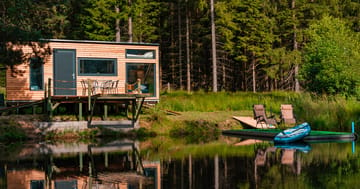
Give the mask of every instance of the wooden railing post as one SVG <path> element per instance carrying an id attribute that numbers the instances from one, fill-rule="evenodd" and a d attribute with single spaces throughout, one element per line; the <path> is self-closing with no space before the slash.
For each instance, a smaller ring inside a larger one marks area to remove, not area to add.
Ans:
<path id="1" fill-rule="evenodd" d="M 49 120 L 51 120 L 53 115 L 52 105 L 51 100 L 51 78 L 48 78 L 48 82 L 47 93 L 47 110 L 49 118 Z"/>
<path id="2" fill-rule="evenodd" d="M 140 94 L 142 93 L 141 88 L 141 79 L 137 79 L 137 89 L 136 89 L 139 95 Z"/>
<path id="3" fill-rule="evenodd" d="M 92 87 L 91 84 L 91 80 L 89 79 L 87 80 L 88 90 L 88 112 L 92 111 L 91 110 L 91 94 L 92 96 L 91 91 Z"/>
<path id="4" fill-rule="evenodd" d="M 47 112 L 47 107 L 48 105 L 47 102 L 48 104 L 47 100 L 48 96 L 47 98 L 47 89 L 48 85 L 47 87 L 47 82 L 45 82 L 44 97 L 43 105 L 42 112 L 44 114 L 48 113 Z"/>

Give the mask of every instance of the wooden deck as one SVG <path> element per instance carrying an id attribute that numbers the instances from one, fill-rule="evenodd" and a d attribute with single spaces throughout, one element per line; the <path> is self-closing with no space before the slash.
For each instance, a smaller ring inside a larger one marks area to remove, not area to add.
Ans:
<path id="1" fill-rule="evenodd" d="M 138 127 L 138 119 L 146 97 L 151 96 L 148 94 L 133 94 L 128 93 L 124 94 L 100 94 L 89 96 L 48 96 L 41 100 L 30 102 L 26 102 L 9 107 L 0 108 L 0 115 L 4 112 L 18 111 L 23 108 L 32 108 L 35 115 L 35 107 L 38 106 L 43 107 L 43 114 L 48 116 L 47 122 L 40 122 L 39 127 L 46 130 L 51 130 L 51 128 L 67 128 L 71 125 L 76 130 L 86 127 L 89 128 L 99 126 L 105 126 L 113 128 L 126 130 L 133 129 Z M 62 104 L 77 104 L 78 108 L 75 108 L 78 114 L 78 121 L 65 121 L 59 122 L 53 120 L 54 111 Z M 123 120 L 111 121 L 107 120 L 108 114 L 108 105 L 115 104 L 123 105 L 126 111 L 127 120 Z M 103 115 L 102 120 L 93 120 L 94 110 L 96 106 L 103 106 Z M 83 111 L 86 113 L 87 120 L 84 121 Z M 87 124 L 83 123 L 87 122 Z"/>
<path id="2" fill-rule="evenodd" d="M 54 111 L 60 104 L 65 103 L 79 103 L 79 118 L 82 118 L 82 104 L 87 102 L 87 109 L 89 117 L 87 121 L 88 123 L 88 127 L 95 126 L 92 122 L 95 107 L 100 104 L 104 105 L 104 117 L 106 120 L 108 112 L 107 108 L 107 104 L 114 103 L 121 104 L 125 105 L 127 110 L 129 109 L 131 110 L 126 112 L 128 117 L 131 122 L 129 123 L 133 128 L 138 119 L 141 109 L 146 97 L 149 97 L 149 94 L 130 94 L 98 94 L 90 96 L 51 96 L 46 99 L 47 106 L 47 110 L 50 120 L 51 120 Z M 107 122 L 101 123 L 97 122 L 96 125 L 104 125 L 110 124 Z M 130 125 L 127 122 L 126 125 Z"/>
<path id="3" fill-rule="evenodd" d="M 273 125 L 270 125 L 265 123 L 257 124 L 255 119 L 251 118 L 253 117 L 237 116 L 233 116 L 234 119 L 239 121 L 241 123 L 246 126 L 252 127 L 253 128 L 264 129 L 277 128 Z"/>

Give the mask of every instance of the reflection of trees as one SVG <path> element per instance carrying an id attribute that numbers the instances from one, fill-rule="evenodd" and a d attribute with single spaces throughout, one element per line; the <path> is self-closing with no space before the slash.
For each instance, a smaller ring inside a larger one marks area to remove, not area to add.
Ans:
<path id="1" fill-rule="evenodd" d="M 359 177 L 360 175 L 360 164 L 359 155 L 355 155 L 353 156 L 349 156 L 345 159 L 339 160 L 334 160 L 326 163 L 317 161 L 312 162 L 307 165 L 307 169 L 305 170 L 306 174 L 313 175 L 307 178 L 307 182 L 314 184 L 320 188 L 354 188 L 354 186 L 358 186 L 360 183 Z"/>
<path id="2" fill-rule="evenodd" d="M 294 149 L 284 149 L 272 147 L 268 147 L 264 149 L 259 148 L 257 151 L 254 162 L 254 176 L 256 188 L 277 188 L 277 186 L 285 186 L 284 180 L 288 180 L 297 179 L 301 172 L 301 153 Z"/>
<path id="3" fill-rule="evenodd" d="M 336 180 L 334 177 L 342 178 L 337 182 L 333 181 L 335 183 L 340 183 L 341 179 L 347 182 L 355 182 L 355 177 L 359 175 L 355 169 L 359 167 L 359 164 L 351 161 L 356 161 L 356 157 L 343 159 L 344 161 L 331 160 L 342 166 L 341 170 L 345 171 L 350 175 L 354 174 L 356 175 L 346 178 L 337 174 L 327 176 L 323 172 L 328 170 L 322 168 L 328 166 L 334 172 L 340 168 L 329 166 L 327 162 L 316 161 L 312 164 L 305 164 L 307 157 L 310 157 L 313 150 L 306 154 L 299 151 L 295 152 L 293 162 L 283 160 L 284 149 L 276 149 L 268 154 L 266 161 L 263 166 L 259 166 L 257 171 L 258 179 L 256 182 L 254 177 L 255 173 L 254 167 L 255 165 L 255 155 L 248 156 L 244 154 L 210 155 L 206 153 L 202 155 L 194 153 L 185 154 L 179 158 L 166 158 L 162 161 L 163 181 L 163 185 L 172 188 L 254 188 L 319 188 L 331 188 L 333 185 L 319 185 L 310 179 L 317 179 L 323 175 L 326 177 L 320 182 L 324 182 L 328 179 Z M 311 166 L 318 171 L 313 173 L 309 166 Z M 238 151 L 251 149 L 245 148 L 237 148 Z M 252 146 L 253 150 L 257 151 L 258 148 Z M 260 146 L 260 148 L 265 148 L 269 146 Z M 323 164 L 320 168 L 317 164 Z M 349 169 L 350 163 L 353 168 Z M 219 149 L 218 152 L 224 152 Z M 284 164 L 281 164 L 282 160 Z M 348 161 L 349 163 L 343 163 Z"/>
<path id="4" fill-rule="evenodd" d="M 251 166 L 252 159 L 249 157 L 240 157 L 236 156 L 228 157 L 224 157 L 221 155 L 216 155 L 209 157 L 198 157 L 189 155 L 180 159 L 164 160 L 161 162 L 163 174 L 162 185 L 168 188 L 215 188 L 213 187 L 222 188 L 237 188 L 245 181 L 252 177 Z"/>

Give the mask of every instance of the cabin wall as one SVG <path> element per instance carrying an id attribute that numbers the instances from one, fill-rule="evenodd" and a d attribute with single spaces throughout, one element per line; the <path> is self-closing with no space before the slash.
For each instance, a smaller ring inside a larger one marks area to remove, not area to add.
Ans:
<path id="1" fill-rule="evenodd" d="M 155 97 L 149 97 L 148 100 L 159 100 L 159 57 L 158 46 L 130 44 L 95 43 L 63 42 L 49 42 L 48 44 L 51 50 L 51 54 L 44 59 L 45 62 L 43 66 L 43 77 L 44 87 L 48 82 L 49 78 L 53 79 L 54 71 L 53 65 L 54 59 L 54 49 L 72 49 L 76 51 L 76 86 L 77 92 L 75 93 L 79 96 L 83 95 L 83 90 L 80 81 L 89 79 L 98 80 L 119 80 L 118 93 L 125 93 L 126 71 L 126 63 L 151 63 L 155 64 L 156 84 L 156 93 Z M 7 71 L 6 87 L 7 93 L 6 97 L 7 101 L 32 101 L 44 98 L 44 90 L 34 91 L 30 90 L 30 73 L 29 62 L 23 62 L 25 63 L 15 67 L 18 73 L 11 72 L 10 68 Z M 78 58 L 110 58 L 117 59 L 117 76 L 78 76 Z M 155 59 L 127 59 L 125 55 L 126 49 L 134 49 L 155 50 L 156 54 Z M 32 49 L 28 47 L 23 47 L 23 53 L 31 55 Z"/>

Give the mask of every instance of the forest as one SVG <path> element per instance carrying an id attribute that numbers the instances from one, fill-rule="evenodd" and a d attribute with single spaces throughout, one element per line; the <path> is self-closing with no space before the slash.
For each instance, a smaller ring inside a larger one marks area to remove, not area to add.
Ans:
<path id="1" fill-rule="evenodd" d="M 352 96 L 360 96 L 360 53 L 359 38 L 360 24 L 360 2 L 356 0 L 1 0 L 0 5 L 0 67 L 11 67 L 21 62 L 25 58 L 18 49 L 14 49 L 12 45 L 32 45 L 31 42 L 43 39 L 63 39 L 158 43 L 160 47 L 160 80 L 163 88 L 169 86 L 173 89 L 192 91 L 200 90 L 209 91 L 251 91 L 256 92 L 280 90 L 291 91 L 306 91 L 318 94 Z"/>

